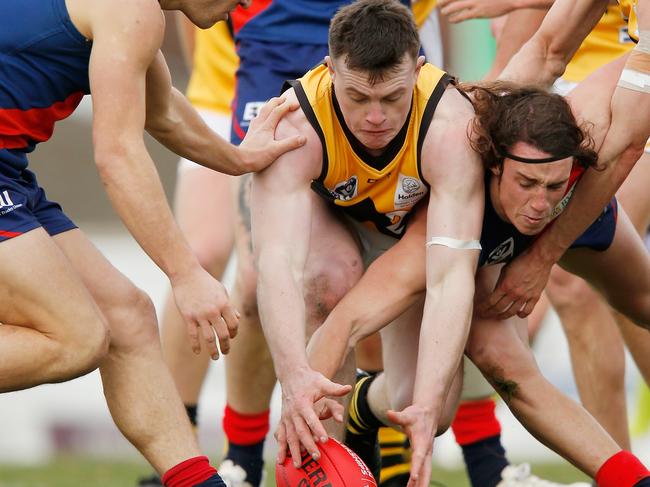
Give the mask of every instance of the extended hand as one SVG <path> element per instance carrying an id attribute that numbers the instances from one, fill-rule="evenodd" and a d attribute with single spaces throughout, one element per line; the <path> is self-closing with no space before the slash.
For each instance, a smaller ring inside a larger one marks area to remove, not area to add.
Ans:
<path id="1" fill-rule="evenodd" d="M 511 0 L 439 0 L 437 4 L 440 9 L 440 13 L 448 18 L 449 22 L 456 23 L 470 19 L 483 18 L 495 18 L 506 14 L 512 11 L 515 7 Z"/>
<path id="2" fill-rule="evenodd" d="M 268 101 L 261 109 L 257 117 L 252 120 L 246 135 L 239 147 L 240 154 L 244 162 L 244 166 L 255 172 L 263 169 L 272 163 L 284 153 L 302 146 L 306 141 L 304 136 L 298 135 L 275 141 L 275 131 L 279 122 L 286 114 L 299 108 L 298 103 L 287 102 L 285 98 L 277 97 Z"/>
<path id="3" fill-rule="evenodd" d="M 294 466 L 299 467 L 301 456 L 301 444 L 316 461 L 320 454 L 315 442 L 325 443 L 328 438 L 327 434 L 320 420 L 332 417 L 338 422 L 343 422 L 343 406 L 334 400 L 325 396 L 343 396 L 351 391 L 351 386 L 337 384 L 329 380 L 321 374 L 311 369 L 301 369 L 292 373 L 290 377 L 282 382 L 283 405 L 281 419 L 275 434 L 278 444 L 278 463 L 283 463 L 286 457 L 287 446 L 293 459 Z"/>
<path id="4" fill-rule="evenodd" d="M 388 419 L 392 422 L 399 425 L 408 436 L 411 444 L 412 454 L 410 475 L 408 487 L 428 487 L 431 477 L 432 463 L 431 459 L 436 428 L 433 415 L 431 411 L 416 405 L 411 405 L 400 412 L 388 411 Z"/>
<path id="5" fill-rule="evenodd" d="M 209 354 L 214 361 L 219 358 L 219 348 L 224 355 L 230 350 L 230 339 L 236 336 L 240 315 L 230 303 L 227 292 L 223 285 L 203 269 L 199 268 L 172 281 L 172 288 L 176 304 L 187 326 L 191 344 L 193 351 L 198 354 L 201 350 L 201 338 L 205 343 Z M 215 333 L 219 340 L 219 347 L 217 348 Z"/>
<path id="6" fill-rule="evenodd" d="M 516 314 L 522 318 L 528 316 L 532 311 L 547 283 L 552 265 L 541 260 L 529 252 L 525 252 L 516 258 L 502 269 L 495 288 L 485 302 L 478 305 L 477 312 L 481 317 L 488 318 L 506 319 Z"/>

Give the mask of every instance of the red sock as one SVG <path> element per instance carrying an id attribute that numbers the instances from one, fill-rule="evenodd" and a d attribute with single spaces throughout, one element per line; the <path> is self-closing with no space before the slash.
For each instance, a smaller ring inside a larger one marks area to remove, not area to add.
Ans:
<path id="1" fill-rule="evenodd" d="M 457 442 L 461 446 L 471 444 L 500 434 L 501 430 L 500 424 L 495 415 L 495 409 L 496 405 L 493 399 L 487 399 L 463 401 L 460 405 L 451 426 Z"/>
<path id="2" fill-rule="evenodd" d="M 631 453 L 626 451 L 621 451 L 608 459 L 599 469 L 596 476 L 597 485 L 600 487 L 631 487 L 638 483 L 642 479 L 650 477 L 650 471 L 642 464 L 638 458 Z"/>
<path id="3" fill-rule="evenodd" d="M 166 487 L 192 487 L 207 480 L 218 472 L 209 463 L 208 457 L 204 456 L 198 456 L 184 461 L 167 471 L 162 478 L 163 485 Z"/>
<path id="4" fill-rule="evenodd" d="M 236 412 L 227 404 L 224 411 L 223 424 L 223 428 L 229 443 L 243 446 L 256 444 L 264 440 L 269 430 L 269 421 L 270 411 L 268 410 L 258 414 L 244 414 Z"/>

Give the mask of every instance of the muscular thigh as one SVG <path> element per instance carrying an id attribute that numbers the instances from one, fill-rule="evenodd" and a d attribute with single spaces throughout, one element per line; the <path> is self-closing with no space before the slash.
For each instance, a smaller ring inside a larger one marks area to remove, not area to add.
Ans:
<path id="1" fill-rule="evenodd" d="M 646 230 L 650 224 L 650 191 L 648 191 L 648 181 L 650 181 L 650 142 L 646 146 L 646 150 L 634 167 L 617 193 L 617 197 L 624 208 L 630 220 L 639 234 L 644 235 Z"/>
<path id="2" fill-rule="evenodd" d="M 147 333 L 155 332 L 150 325 L 155 325 L 155 316 L 152 323 L 142 323 L 142 316 L 138 316 L 138 323 L 129 322 L 129 318 L 133 319 L 129 312 L 149 305 L 139 302 L 146 296 L 132 282 L 112 265 L 99 251 L 81 230 L 77 229 L 55 236 L 54 240 L 66 256 L 72 267 L 80 277 L 109 323 L 113 342 L 127 334 L 127 330 L 133 331 L 147 329 Z"/>
<path id="3" fill-rule="evenodd" d="M 47 334 L 56 334 L 60 326 L 75 326 L 79 320 L 97 312 L 92 298 L 75 268 L 43 228 L 37 228 L 14 238 L 0 242 L 0 323 L 31 327 Z"/>
<path id="4" fill-rule="evenodd" d="M 638 297 L 647 295 L 650 290 L 650 258 L 643 243 L 623 209 L 619 206 L 618 218 L 613 242 L 606 251 L 596 251 L 589 249 L 574 249 L 567 252 L 560 262 L 563 268 L 583 278 L 603 293 L 611 305 L 634 319 L 635 315 L 635 307 Z"/>

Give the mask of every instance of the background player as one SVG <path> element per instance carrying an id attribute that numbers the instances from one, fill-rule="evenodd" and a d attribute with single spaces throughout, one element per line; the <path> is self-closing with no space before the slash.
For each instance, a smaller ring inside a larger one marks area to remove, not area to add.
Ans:
<path id="1" fill-rule="evenodd" d="M 93 93 L 95 159 L 102 181 L 120 217 L 147 253 L 170 276 L 177 302 L 187 320 L 195 348 L 200 346 L 198 328 L 204 332 L 205 344 L 213 355 L 217 354 L 213 325 L 225 351 L 238 319 L 221 285 L 200 269 L 171 217 L 154 168 L 142 139 L 144 127 L 171 149 L 213 168 L 235 173 L 262 167 L 270 162 L 262 147 L 272 136 L 275 120 L 287 107 L 274 111 L 262 124 L 253 148 L 237 150 L 208 130 L 181 96 L 171 88 L 167 67 L 159 51 L 164 26 L 161 8 L 181 9 L 198 25 L 207 27 L 225 15 L 238 2 L 121 2 L 120 6 L 104 1 L 52 1 L 51 8 L 44 9 L 39 2 L 4 2 L 0 8 L 2 13 L 0 41 L 7 60 L 3 64 L 0 97 L 0 152 L 3 204 L 2 226 L 3 278 L 2 355 L 5 359 L 0 390 L 9 391 L 70 379 L 100 366 L 106 397 L 114 420 L 124 434 L 173 485 L 221 485 L 221 480 L 204 457 L 198 456 L 198 448 L 183 413 L 172 382 L 162 362 L 153 307 L 148 297 L 111 266 L 54 202 L 47 201 L 33 174 L 27 170 L 27 153 L 51 135 L 54 123 L 74 110 L 84 94 Z M 301 141 L 272 142 L 272 151 L 284 152 Z"/>

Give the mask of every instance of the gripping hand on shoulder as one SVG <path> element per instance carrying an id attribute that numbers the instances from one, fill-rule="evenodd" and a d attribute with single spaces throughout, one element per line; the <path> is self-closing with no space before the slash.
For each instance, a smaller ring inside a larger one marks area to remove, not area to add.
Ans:
<path id="1" fill-rule="evenodd" d="M 268 101 L 262 108 L 256 118 L 251 121 L 247 134 L 238 149 L 246 167 L 249 171 L 256 172 L 265 168 L 285 153 L 300 147 L 305 144 L 306 138 L 300 134 L 278 140 L 275 137 L 275 132 L 279 122 L 287 114 L 299 108 L 299 104 L 295 102 L 290 102 L 280 96 Z"/>

